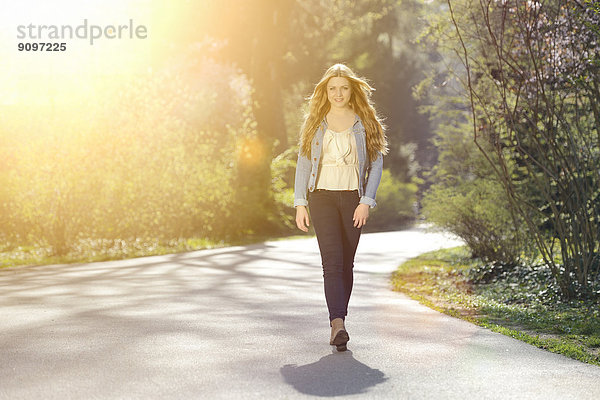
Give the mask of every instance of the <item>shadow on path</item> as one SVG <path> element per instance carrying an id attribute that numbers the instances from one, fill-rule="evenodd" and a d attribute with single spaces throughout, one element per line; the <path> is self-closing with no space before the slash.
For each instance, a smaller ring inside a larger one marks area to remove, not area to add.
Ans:
<path id="1" fill-rule="evenodd" d="M 282 367 L 280 371 L 286 382 L 302 393 L 315 396 L 328 397 L 365 393 L 371 387 L 384 382 L 388 379 L 380 370 L 374 369 L 354 359 L 351 351 L 339 353 L 333 349 L 335 353 L 323 357 L 316 362 L 300 366 L 289 364 Z"/>

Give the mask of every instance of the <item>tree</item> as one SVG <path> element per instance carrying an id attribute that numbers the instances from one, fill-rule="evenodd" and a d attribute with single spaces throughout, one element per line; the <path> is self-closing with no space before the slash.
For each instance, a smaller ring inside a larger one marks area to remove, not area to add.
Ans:
<path id="1" fill-rule="evenodd" d="M 508 0 L 448 0 L 449 11 L 457 34 L 457 50 L 465 69 L 465 86 L 470 98 L 474 141 L 493 167 L 505 189 L 512 208 L 526 223 L 546 264 L 550 267 L 564 297 L 569 298 L 586 295 L 600 272 L 600 211 L 598 199 L 600 192 L 600 177 L 597 170 L 600 160 L 600 117 L 599 66 L 600 42 L 597 28 L 600 18 L 595 9 L 597 3 L 561 0 L 524 2 Z M 518 168 L 517 175 L 511 166 L 516 164 Z"/>
<path id="2" fill-rule="evenodd" d="M 0 206 L 2 210 L 0 236 L 18 244 L 49 246 L 56 255 L 64 255 L 84 241 L 155 239 L 168 240 L 192 237 L 206 238 L 216 242 L 253 231 L 252 221 L 236 214 L 245 207 L 250 207 L 260 215 L 267 211 L 243 190 L 254 181 L 242 178 L 248 163 L 259 149 L 251 145 L 256 137 L 252 112 L 252 88 L 246 76 L 233 66 L 202 56 L 204 49 L 197 49 L 170 59 L 169 66 L 120 81 L 106 80 L 101 89 L 80 96 L 56 99 L 53 108 L 26 104 L 14 106 L 10 115 L 1 113 L 0 138 L 11 151 L 9 162 L 0 169 Z"/>

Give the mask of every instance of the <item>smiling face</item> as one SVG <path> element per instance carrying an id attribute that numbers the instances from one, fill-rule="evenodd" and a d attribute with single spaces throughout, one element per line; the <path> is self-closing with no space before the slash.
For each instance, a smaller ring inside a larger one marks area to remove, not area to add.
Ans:
<path id="1" fill-rule="evenodd" d="M 351 95 L 351 86 L 350 82 L 347 78 L 343 77 L 333 77 L 328 80 L 327 85 L 327 96 L 332 108 L 348 108 Z"/>

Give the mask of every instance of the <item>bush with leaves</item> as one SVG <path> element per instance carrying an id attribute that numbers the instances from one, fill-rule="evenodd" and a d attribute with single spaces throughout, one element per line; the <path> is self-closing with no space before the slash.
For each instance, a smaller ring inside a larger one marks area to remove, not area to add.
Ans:
<path id="1" fill-rule="evenodd" d="M 393 176 L 389 169 L 384 169 L 382 175 L 381 181 L 377 191 L 377 206 L 371 211 L 366 229 L 369 231 L 388 229 L 398 229 L 406 226 L 414 222 L 415 216 L 415 211 L 416 195 L 418 186 L 416 181 L 410 182 L 403 182 Z"/>
<path id="2" fill-rule="evenodd" d="M 86 96 L 57 98 L 52 108 L 30 104 L 14 107 L 11 114 L 2 116 L 0 136 L 10 149 L 10 164 L 0 171 L 2 219 L 0 234 L 15 244 L 51 245 L 54 254 L 65 254 L 82 240 L 99 239 L 112 240 L 146 238 L 165 240 L 194 236 L 216 240 L 239 236 L 254 229 L 252 215 L 268 212 L 267 207 L 256 199 L 264 198 L 263 188 L 269 188 L 269 174 L 267 169 L 264 185 L 259 183 L 259 177 L 247 175 L 259 158 L 270 156 L 256 144 L 251 84 L 235 67 L 204 58 L 198 50 L 170 61 L 168 67 L 119 80 L 117 85 L 110 82 Z"/>
<path id="3" fill-rule="evenodd" d="M 429 191 L 425 193 L 423 200 L 423 213 L 428 221 L 462 238 L 475 256 L 489 262 L 497 262 L 507 266 L 515 265 L 526 250 L 526 241 L 521 240 L 525 234 L 520 221 L 512 212 L 504 189 L 486 160 L 471 139 L 469 125 L 462 112 L 454 112 L 455 120 L 448 123 L 439 125 L 435 142 L 439 152 L 439 160 L 430 177 L 432 185 Z"/>
<path id="4" fill-rule="evenodd" d="M 598 164 L 600 160 L 600 99 L 598 85 L 600 78 L 600 36 L 597 28 L 600 20 L 593 1 L 577 2 L 563 0 L 547 1 L 529 1 L 447 0 L 456 35 L 456 51 L 464 65 L 464 85 L 469 95 L 473 123 L 472 131 L 475 142 L 494 168 L 508 195 L 511 207 L 525 222 L 545 262 L 550 268 L 565 298 L 586 296 L 586 292 L 600 276 L 600 221 Z M 509 166 L 517 164 L 521 173 L 515 175 Z"/>

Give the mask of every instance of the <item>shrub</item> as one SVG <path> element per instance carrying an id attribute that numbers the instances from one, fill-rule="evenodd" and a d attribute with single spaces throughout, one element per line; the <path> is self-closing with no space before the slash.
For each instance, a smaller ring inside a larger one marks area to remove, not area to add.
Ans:
<path id="1" fill-rule="evenodd" d="M 471 250 L 474 256 L 489 262 L 499 262 L 503 264 L 514 265 L 520 257 L 521 247 L 519 239 L 520 229 L 515 224 L 509 209 L 509 205 L 502 187 L 492 180 L 477 179 L 451 187 L 445 187 L 441 185 L 434 185 L 423 199 L 423 213 L 427 220 L 442 228 L 462 238 Z"/>
<path id="2" fill-rule="evenodd" d="M 50 245 L 56 255 L 65 254 L 82 239 L 117 239 L 150 238 L 167 239 L 193 236 L 217 239 L 247 231 L 253 219 L 240 217 L 237 213 L 240 204 L 256 204 L 256 180 L 245 176 L 251 169 L 247 157 L 261 157 L 247 143 L 255 139 L 250 82 L 236 68 L 201 57 L 199 53 L 183 55 L 163 70 L 150 71 L 113 82 L 107 80 L 102 88 L 76 98 L 74 92 L 56 99 L 52 108 L 36 103 L 16 105 L 0 119 L 0 137 L 10 150 L 10 163 L 0 170 L 0 211 L 0 235 L 22 244 Z M 268 162 L 265 185 L 268 189 Z"/>
<path id="3" fill-rule="evenodd" d="M 411 182 L 402 182 L 393 176 L 388 169 L 384 169 L 379 187 L 377 193 L 377 206 L 371 212 L 367 226 L 369 230 L 375 230 L 397 228 L 402 227 L 412 222 L 416 216 L 414 210 L 416 201 L 417 185 L 415 181 Z"/>

